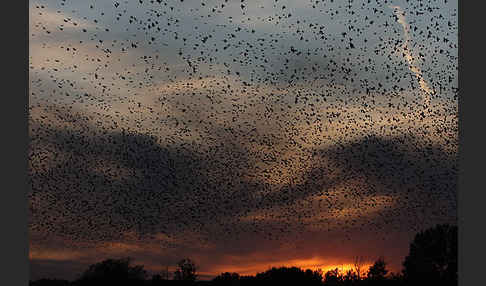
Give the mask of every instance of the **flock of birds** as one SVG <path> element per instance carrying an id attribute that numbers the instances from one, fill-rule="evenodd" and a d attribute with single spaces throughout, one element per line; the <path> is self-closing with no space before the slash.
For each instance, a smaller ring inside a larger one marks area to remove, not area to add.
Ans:
<path id="1" fill-rule="evenodd" d="M 59 236 L 64 244 L 80 247 L 87 242 L 117 241 L 127 233 L 135 233 L 139 239 L 155 239 L 164 234 L 163 247 L 181 247 L 193 234 L 217 245 L 243 238 L 260 237 L 270 240 L 292 240 L 307 232 L 341 232 L 349 240 L 366 231 L 382 237 L 391 232 L 415 232 L 430 224 L 456 220 L 457 162 L 457 5 L 446 0 L 408 1 L 398 4 L 383 0 L 347 1 L 317 0 L 295 1 L 274 0 L 264 1 L 171 1 L 167 0 L 103 1 L 30 1 L 30 103 L 29 112 L 30 148 L 30 188 L 29 196 L 31 245 L 41 245 Z"/>

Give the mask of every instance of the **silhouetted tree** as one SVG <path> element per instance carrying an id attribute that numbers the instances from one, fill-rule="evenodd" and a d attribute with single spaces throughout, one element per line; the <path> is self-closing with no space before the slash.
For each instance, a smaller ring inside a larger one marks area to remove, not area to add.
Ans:
<path id="1" fill-rule="evenodd" d="M 344 283 L 344 285 L 353 285 L 359 280 L 358 276 L 356 272 L 350 269 L 351 270 L 348 270 L 342 278 L 342 280 Z"/>
<path id="2" fill-rule="evenodd" d="M 361 256 L 356 256 L 354 262 L 354 270 L 357 276 L 357 279 L 360 280 L 362 275 L 363 275 L 363 270 L 364 258 Z"/>
<path id="3" fill-rule="evenodd" d="M 324 280 L 324 284 L 327 286 L 337 285 L 341 285 L 342 281 L 342 278 L 337 267 L 335 269 L 327 271 L 325 274 Z"/>
<path id="4" fill-rule="evenodd" d="M 445 285 L 457 285 L 457 226 L 453 226 L 446 224 L 442 224 L 426 230 L 417 234 L 410 245 L 410 249 L 408 255 L 403 263 L 404 268 L 403 273 L 406 280 L 411 283 L 416 283 L 421 282 Z"/>
<path id="5" fill-rule="evenodd" d="M 240 285 L 245 286 L 251 286 L 258 285 L 257 282 L 257 281 L 255 276 L 247 275 L 243 275 L 245 276 L 240 276 L 239 279 Z"/>
<path id="6" fill-rule="evenodd" d="M 389 282 L 388 284 L 391 285 L 398 286 L 405 285 L 404 282 L 405 284 L 403 277 L 404 276 L 399 273 L 392 273 L 394 272 L 390 273 L 388 278 Z"/>
<path id="7" fill-rule="evenodd" d="M 375 261 L 373 265 L 369 267 L 368 273 L 367 276 L 369 280 L 374 280 L 372 281 L 380 280 L 384 280 L 386 275 L 389 272 L 386 268 L 386 263 L 383 257 L 379 257 L 377 261 Z"/>
<path id="8" fill-rule="evenodd" d="M 112 285 L 119 283 L 134 283 L 143 281 L 146 276 L 146 272 L 143 267 L 143 265 L 130 266 L 131 258 L 124 258 L 120 259 L 108 259 L 92 265 L 81 275 L 76 284 L 89 285 L 103 285 L 108 283 Z"/>
<path id="9" fill-rule="evenodd" d="M 188 258 L 186 258 L 178 262 L 176 271 L 174 273 L 174 280 L 179 280 L 193 282 L 195 281 L 197 277 L 196 272 L 196 266 L 194 262 Z"/>
<path id="10" fill-rule="evenodd" d="M 214 278 L 212 281 L 214 285 L 233 285 L 233 286 L 237 285 L 241 285 L 240 280 L 240 275 L 237 273 L 232 273 L 226 272 L 224 273 L 223 273 Z"/>
<path id="11" fill-rule="evenodd" d="M 322 281 L 322 274 L 318 271 L 307 270 L 305 271 L 299 268 L 295 267 L 284 267 L 276 268 L 274 267 L 262 273 L 258 273 L 255 278 L 258 285 L 321 285 Z"/>

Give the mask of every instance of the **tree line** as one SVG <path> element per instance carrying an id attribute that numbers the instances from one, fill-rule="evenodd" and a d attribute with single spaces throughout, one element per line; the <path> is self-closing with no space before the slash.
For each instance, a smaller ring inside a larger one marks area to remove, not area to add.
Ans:
<path id="1" fill-rule="evenodd" d="M 409 252 L 403 262 L 403 269 L 401 273 L 391 273 L 387 268 L 387 264 L 384 258 L 380 257 L 367 269 L 363 269 L 363 257 L 356 257 L 353 269 L 343 272 L 336 268 L 325 273 L 320 270 L 303 269 L 296 267 L 275 267 L 254 275 L 243 275 L 228 272 L 222 273 L 210 281 L 202 281 L 198 279 L 196 263 L 187 257 L 179 261 L 171 279 L 167 270 L 162 273 L 149 276 L 143 265 L 132 265 L 131 258 L 109 259 L 91 265 L 74 281 L 54 279 L 42 279 L 35 281 L 30 281 L 30 286 L 41 286 L 45 285 L 60 286 L 108 285 L 194 285 L 235 286 L 270 285 L 346 286 L 391 285 L 457 285 L 458 278 L 457 267 L 457 227 L 446 224 L 441 224 L 416 234 L 410 245 Z"/>

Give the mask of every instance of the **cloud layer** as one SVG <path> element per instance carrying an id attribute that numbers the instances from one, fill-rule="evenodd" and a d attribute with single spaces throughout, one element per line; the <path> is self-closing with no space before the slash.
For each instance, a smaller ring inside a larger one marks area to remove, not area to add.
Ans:
<path id="1" fill-rule="evenodd" d="M 64 275 L 71 280 L 90 264 L 109 257 L 132 256 L 154 273 L 187 256 L 195 259 L 205 279 L 227 270 L 249 275 L 272 266 L 287 265 L 324 269 L 352 263 L 354 255 L 365 255 L 370 261 L 383 254 L 394 271 L 399 271 L 410 240 L 416 232 L 439 222 L 454 223 L 457 217 L 457 81 L 455 3 L 433 4 L 428 10 L 409 3 L 354 3 L 348 7 L 339 3 L 262 1 L 242 4 L 219 1 L 175 4 L 162 1 L 123 2 L 116 5 L 109 0 L 93 4 L 78 2 L 35 1 L 30 4 L 30 54 L 29 163 L 30 255 L 33 278 Z"/>

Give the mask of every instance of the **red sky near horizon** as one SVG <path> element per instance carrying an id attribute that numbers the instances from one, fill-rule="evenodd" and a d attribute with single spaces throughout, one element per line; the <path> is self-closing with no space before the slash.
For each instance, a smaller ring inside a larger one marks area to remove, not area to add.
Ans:
<path id="1" fill-rule="evenodd" d="M 105 259 L 130 256 L 153 274 L 187 256 L 197 263 L 201 275 L 208 278 L 226 271 L 252 275 L 272 267 L 287 266 L 328 270 L 335 267 L 347 269 L 357 255 L 365 258 L 368 265 L 383 255 L 391 271 L 399 272 L 413 237 L 418 232 L 439 223 L 457 222 L 457 160 L 458 138 L 457 77 L 457 1 L 421 3 L 356 1 L 346 5 L 339 1 L 254 1 L 238 2 L 211 0 L 195 3 L 163 1 L 98 1 L 91 3 L 80 1 L 35 0 L 29 2 L 29 213 L 30 258 L 32 279 L 51 277 L 74 279 L 91 264 Z"/>

